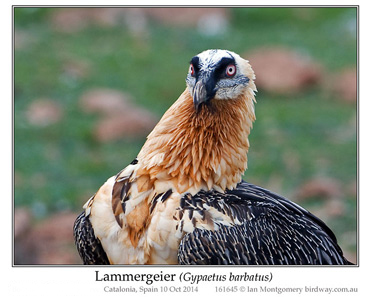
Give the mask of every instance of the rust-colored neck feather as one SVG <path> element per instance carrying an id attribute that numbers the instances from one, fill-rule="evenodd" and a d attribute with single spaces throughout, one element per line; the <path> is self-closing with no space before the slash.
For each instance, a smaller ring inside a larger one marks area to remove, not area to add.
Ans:
<path id="1" fill-rule="evenodd" d="M 149 136 L 138 156 L 139 168 L 137 175 L 149 175 L 151 181 L 159 187 L 171 187 L 180 193 L 187 192 L 195 193 L 202 189 L 208 190 L 213 189 L 221 191 L 235 187 L 247 167 L 247 153 L 249 146 L 248 136 L 255 117 L 253 104 L 255 99 L 252 90 L 248 88 L 244 94 L 235 99 L 221 100 L 212 99 L 208 106 L 203 105 L 196 113 L 188 88 L 165 114 Z"/>

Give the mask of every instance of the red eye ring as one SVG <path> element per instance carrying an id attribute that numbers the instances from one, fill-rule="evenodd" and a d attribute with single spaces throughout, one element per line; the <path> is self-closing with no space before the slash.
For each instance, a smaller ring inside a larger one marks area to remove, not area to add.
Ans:
<path id="1" fill-rule="evenodd" d="M 195 74 L 194 67 L 191 63 L 189 69 L 189 71 L 191 76 L 194 76 Z"/>
<path id="2" fill-rule="evenodd" d="M 227 66 L 226 69 L 226 75 L 229 77 L 233 77 L 236 73 L 236 65 L 232 64 L 231 64 Z"/>

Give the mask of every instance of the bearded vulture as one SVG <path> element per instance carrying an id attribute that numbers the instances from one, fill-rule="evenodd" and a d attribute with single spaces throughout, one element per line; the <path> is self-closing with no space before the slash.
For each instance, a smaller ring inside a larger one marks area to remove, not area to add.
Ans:
<path id="1" fill-rule="evenodd" d="M 107 180 L 94 196 L 87 201 L 82 212 L 75 221 L 74 232 L 76 246 L 84 264 L 134 264 L 273 265 L 287 264 L 292 265 L 315 265 L 352 264 L 346 260 L 333 232 L 318 218 L 292 201 L 255 185 L 242 181 L 242 175 L 247 167 L 248 137 L 255 118 L 254 108 L 256 87 L 254 81 L 255 75 L 248 61 L 233 52 L 225 50 L 206 50 L 191 59 L 186 81 L 186 88 L 179 98 L 166 112 L 150 134 L 135 160 L 117 174 Z"/>

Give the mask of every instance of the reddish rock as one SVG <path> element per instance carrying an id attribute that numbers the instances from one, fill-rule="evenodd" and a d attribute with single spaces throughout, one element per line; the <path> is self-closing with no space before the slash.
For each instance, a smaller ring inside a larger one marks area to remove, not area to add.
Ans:
<path id="1" fill-rule="evenodd" d="M 22 185 L 24 181 L 23 175 L 22 173 L 18 171 L 14 171 L 14 186 L 17 187 Z"/>
<path id="2" fill-rule="evenodd" d="M 15 50 L 20 50 L 27 49 L 28 46 L 30 46 L 36 42 L 37 40 L 36 36 L 30 33 L 30 31 L 18 29 L 17 28 L 14 32 L 14 46 Z"/>
<path id="3" fill-rule="evenodd" d="M 108 115 L 117 112 L 125 112 L 126 109 L 131 108 L 131 103 L 130 105 L 131 98 L 128 94 L 118 91 L 110 89 L 99 88 L 89 90 L 82 95 L 80 99 L 80 105 L 83 111 L 86 112 L 91 113 L 95 112 Z"/>
<path id="4" fill-rule="evenodd" d="M 318 84 L 322 75 L 322 69 L 320 65 L 308 57 L 293 50 L 274 47 L 271 48 L 261 47 L 243 55 L 243 57 L 249 60 L 256 74 L 256 83 L 258 90 L 261 89 L 269 92 L 286 95 L 292 95 L 310 86 Z"/>
<path id="5" fill-rule="evenodd" d="M 357 180 L 353 180 L 355 181 L 349 183 L 346 187 L 346 193 L 352 197 L 357 197 Z"/>
<path id="6" fill-rule="evenodd" d="M 76 218 L 78 214 L 67 212 L 61 212 L 63 213 L 58 213 L 45 220 L 40 224 L 36 225 L 33 232 L 36 237 L 42 241 L 61 242 L 69 242 L 73 241 L 73 235 L 71 229 Z"/>
<path id="7" fill-rule="evenodd" d="M 69 60 L 64 63 L 63 68 L 63 69 L 65 73 L 68 77 L 77 78 L 85 78 L 90 74 L 91 70 L 91 66 L 88 62 L 80 60 Z"/>
<path id="8" fill-rule="evenodd" d="M 357 100 L 357 72 L 355 68 L 348 68 L 340 71 L 339 73 L 332 75 L 328 83 L 324 87 L 328 89 L 331 92 L 338 98 L 343 101 L 349 103 L 355 103 Z"/>
<path id="9" fill-rule="evenodd" d="M 52 25 L 56 30 L 67 33 L 73 33 L 82 30 L 90 25 L 109 26 L 126 26 L 131 32 L 138 33 L 144 33 L 147 27 L 148 19 L 151 19 L 166 25 L 194 27 L 201 25 L 203 31 L 205 31 L 205 23 L 217 25 L 220 30 L 224 30 L 220 24 L 225 25 L 229 18 L 228 8 L 207 7 L 203 8 L 181 7 L 158 7 L 144 8 L 134 7 L 132 8 L 63 8 L 55 9 L 51 16 L 50 20 Z M 209 32 L 211 28 L 206 28 Z"/>
<path id="10" fill-rule="evenodd" d="M 89 26 L 94 25 L 106 27 L 119 26 L 126 26 L 130 32 L 139 33 L 145 33 L 147 28 L 147 17 L 145 13 L 145 8 L 61 8 L 55 9 L 51 16 L 50 21 L 55 30 L 66 33 L 74 33 L 82 30 Z"/>
<path id="11" fill-rule="evenodd" d="M 198 31 L 202 34 L 208 36 L 213 36 L 222 35 L 226 33 L 229 25 L 228 20 L 228 19 L 225 14 L 219 13 L 215 13 L 213 14 L 209 14 L 202 17 L 198 22 Z"/>
<path id="12" fill-rule="evenodd" d="M 349 261 L 355 264 L 357 264 L 357 253 L 353 250 L 356 248 L 357 244 L 357 231 L 349 231 L 342 234 L 338 234 L 338 239 L 340 243 L 340 245 L 343 249 L 344 255 Z"/>
<path id="13" fill-rule="evenodd" d="M 315 178 L 308 181 L 302 185 L 300 187 L 296 192 L 295 197 L 299 200 L 304 200 L 315 197 L 327 199 L 332 198 L 339 198 L 343 197 L 340 183 L 336 180 L 331 178 Z"/>
<path id="14" fill-rule="evenodd" d="M 55 9 L 51 15 L 51 23 L 55 30 L 62 32 L 68 33 L 72 33 L 77 32 L 85 28 L 92 23 L 97 12 L 97 9 L 100 10 L 99 8 L 59 8 Z"/>
<path id="15" fill-rule="evenodd" d="M 58 122 L 62 119 L 63 113 L 62 107 L 56 101 L 49 99 L 37 99 L 32 102 L 28 107 L 26 114 L 29 123 L 36 126 L 47 126 Z"/>
<path id="16" fill-rule="evenodd" d="M 31 214 L 27 209 L 23 208 L 16 208 L 14 212 L 14 236 L 16 240 L 28 232 L 31 227 L 31 218 L 32 220 Z"/>
<path id="17" fill-rule="evenodd" d="M 352 263 L 356 265 L 358 264 L 357 261 L 357 254 L 355 252 L 349 251 L 345 249 L 344 248 L 343 252 L 346 259 Z"/>
<path id="18" fill-rule="evenodd" d="M 103 142 L 116 140 L 120 139 L 124 137 L 143 137 L 149 134 L 149 133 L 155 126 L 156 122 L 152 114 L 142 109 L 136 108 L 131 107 L 131 108 L 122 113 L 114 113 L 109 116 L 105 117 L 98 122 L 95 128 L 95 135 L 98 140 Z"/>
<path id="19" fill-rule="evenodd" d="M 73 224 L 78 214 L 67 212 L 54 215 L 51 217 L 30 227 L 28 231 L 21 236 L 18 237 L 15 243 L 15 264 L 49 264 L 53 265 L 60 264 L 77 264 L 81 263 L 76 249 L 74 245 L 73 230 Z"/>
<path id="20" fill-rule="evenodd" d="M 83 94 L 80 100 L 81 108 L 86 112 L 96 112 L 101 114 L 102 116 L 94 128 L 94 135 L 98 140 L 103 142 L 117 140 L 126 137 L 142 137 L 147 135 L 154 127 L 157 122 L 156 118 L 153 114 L 146 110 L 135 106 L 132 102 L 131 96 L 125 93 L 109 89 L 93 89 Z"/>
<path id="21" fill-rule="evenodd" d="M 343 199 L 339 199 L 333 198 L 328 200 L 327 199 L 325 206 L 325 210 L 329 217 L 339 217 L 344 216 L 345 212 L 345 205 Z"/>
<path id="22" fill-rule="evenodd" d="M 153 19 L 164 24 L 170 25 L 187 26 L 195 27 L 198 26 L 199 22 L 204 20 L 209 16 L 221 16 L 228 20 L 229 17 L 228 8 L 207 7 L 203 8 L 181 7 L 174 7 L 170 8 L 162 7 L 158 7 L 156 8 L 145 8 L 145 11 L 148 16 Z"/>

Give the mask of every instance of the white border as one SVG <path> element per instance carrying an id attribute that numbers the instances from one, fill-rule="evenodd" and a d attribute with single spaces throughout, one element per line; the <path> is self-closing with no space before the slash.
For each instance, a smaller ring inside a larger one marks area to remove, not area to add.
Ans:
<path id="1" fill-rule="evenodd" d="M 0 14 L 2 43 L 1 68 L 2 101 L 1 106 L 1 135 L 4 143 L 1 155 L 1 187 L 3 191 L 1 209 L 2 243 L 1 255 L 2 281 L 1 291 L 7 296 L 102 296 L 103 282 L 95 282 L 95 270 L 99 270 L 103 273 L 143 273 L 143 267 L 102 267 L 12 267 L 11 225 L 12 193 L 11 162 L 12 150 L 11 143 L 12 139 L 11 114 L 11 71 L 12 67 L 11 54 L 11 14 L 12 10 L 11 5 L 33 5 L 28 1 L 1 2 Z M 370 4 L 365 1 L 322 1 L 310 1 L 310 3 L 298 3 L 298 1 L 286 1 L 283 5 L 331 5 L 335 6 L 344 5 L 359 5 L 360 41 L 359 57 L 361 62 L 360 66 L 359 119 L 359 143 L 360 147 L 359 172 L 360 189 L 359 194 L 359 230 L 361 238 L 359 242 L 359 267 L 332 267 L 320 268 L 300 267 L 296 268 L 290 267 L 285 268 L 271 267 L 200 267 L 196 268 L 182 267 L 150 267 L 145 269 L 145 273 L 158 273 L 162 271 L 179 275 L 182 272 L 190 272 L 194 274 L 211 274 L 215 273 L 226 274 L 233 272 L 253 274 L 257 273 L 264 274 L 272 272 L 273 279 L 269 286 L 290 286 L 357 287 L 361 296 L 370 291 L 368 281 L 370 262 L 369 249 L 370 203 L 370 192 L 368 188 L 369 170 L 371 150 L 369 137 L 370 117 L 367 112 L 370 111 L 370 95 L 367 87 L 369 78 L 370 60 L 369 27 Z M 202 3 L 206 5 L 276 5 L 280 4 L 273 1 L 258 1 L 247 3 L 243 1 L 230 1 L 226 3 L 218 0 L 211 3 Z M 245 296 L 248 294 L 239 292 L 232 294 L 216 294 L 214 286 L 221 283 L 208 282 L 200 285 L 198 294 Z M 36 5 L 77 5 L 75 1 L 65 1 L 61 3 L 51 3 L 47 1 L 37 1 Z M 103 5 L 97 1 L 80 1 L 78 5 Z M 153 5 L 152 1 L 136 1 L 134 5 Z M 110 1 L 109 5 L 123 5 L 123 1 Z M 200 1 L 188 1 L 185 5 L 200 5 Z M 115 293 L 127 296 L 140 296 L 143 294 Z M 254 296 L 267 296 L 267 294 L 254 294 Z M 261 283 L 252 283 L 251 286 L 259 286 Z M 164 5 L 173 5 L 173 3 L 160 3 Z M 343 294 L 343 296 L 351 296 L 356 294 Z M 184 284 L 173 282 L 175 286 Z M 321 296 L 322 294 L 312 294 L 312 296 Z"/>

